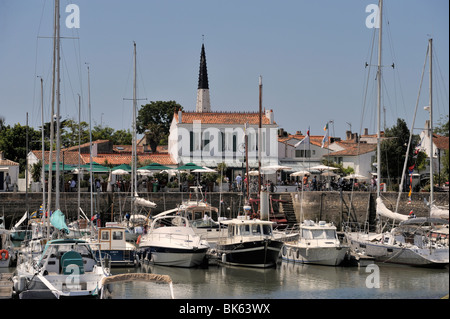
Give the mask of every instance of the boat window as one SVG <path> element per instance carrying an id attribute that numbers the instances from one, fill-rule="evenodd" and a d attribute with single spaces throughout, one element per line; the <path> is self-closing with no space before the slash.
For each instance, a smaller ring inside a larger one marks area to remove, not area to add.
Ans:
<path id="1" fill-rule="evenodd" d="M 334 239 L 336 238 L 336 234 L 335 230 L 329 229 L 316 229 L 312 230 L 308 230 L 310 231 L 303 230 L 303 232 L 302 234 L 304 239 Z"/>
<path id="2" fill-rule="evenodd" d="M 197 212 L 193 212 L 194 218 L 193 218 L 194 220 L 201 219 L 203 218 L 202 213 L 201 211 L 195 211 Z"/>
<path id="3" fill-rule="evenodd" d="M 240 228 L 240 234 L 241 236 L 250 235 L 250 225 L 241 225 Z"/>
<path id="4" fill-rule="evenodd" d="M 261 234 L 260 225 L 252 225 L 252 234 L 255 235 L 259 235 Z"/>
<path id="5" fill-rule="evenodd" d="M 113 231 L 113 240 L 122 240 L 123 238 L 123 232 L 121 231 Z"/>
<path id="6" fill-rule="evenodd" d="M 263 234 L 266 235 L 272 235 L 272 227 L 269 225 L 263 225 Z"/>
<path id="7" fill-rule="evenodd" d="M 108 241 L 109 239 L 109 231 L 102 231 L 101 234 L 101 240 Z"/>

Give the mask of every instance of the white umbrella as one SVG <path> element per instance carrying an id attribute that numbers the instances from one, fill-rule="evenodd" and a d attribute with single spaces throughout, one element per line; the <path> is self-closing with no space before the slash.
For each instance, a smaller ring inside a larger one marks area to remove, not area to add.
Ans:
<path id="1" fill-rule="evenodd" d="M 292 176 L 299 176 L 310 175 L 310 172 L 308 171 L 299 171 L 295 172 L 289 175 Z"/>
<path id="2" fill-rule="evenodd" d="M 344 179 L 370 179 L 367 177 L 362 175 L 356 174 L 351 174 L 349 175 L 344 177 Z"/>
<path id="3" fill-rule="evenodd" d="M 317 166 L 311 167 L 311 170 L 317 170 L 321 171 L 330 170 L 336 170 L 339 168 L 323 165 L 319 165 Z"/>
<path id="4" fill-rule="evenodd" d="M 145 176 L 152 176 L 153 174 L 154 173 L 150 170 L 144 169 L 138 169 L 137 172 L 137 174 Z"/>
<path id="5" fill-rule="evenodd" d="M 117 175 L 126 175 L 130 173 L 125 170 L 121 169 L 118 169 L 113 171 L 112 170 L 112 174 Z"/>
<path id="6" fill-rule="evenodd" d="M 273 165 L 269 166 L 261 167 L 261 170 L 277 171 L 278 170 L 287 170 L 292 169 L 291 167 L 278 165 Z"/>
<path id="7" fill-rule="evenodd" d="M 258 176 L 259 174 L 259 172 L 255 170 L 251 170 L 253 171 L 249 171 L 248 174 L 250 176 Z"/>
<path id="8" fill-rule="evenodd" d="M 203 169 L 196 169 L 191 172 L 198 173 L 206 173 L 213 172 L 217 173 L 217 171 L 213 169 L 206 167 L 201 168 Z"/>
<path id="9" fill-rule="evenodd" d="M 336 176 L 338 175 L 332 172 L 324 172 L 320 175 L 323 176 Z"/>

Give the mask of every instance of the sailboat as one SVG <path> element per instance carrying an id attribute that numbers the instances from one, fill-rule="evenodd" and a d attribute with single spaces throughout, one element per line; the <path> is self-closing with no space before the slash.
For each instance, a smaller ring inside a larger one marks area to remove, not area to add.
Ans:
<path id="1" fill-rule="evenodd" d="M 133 121 L 132 125 L 133 129 L 132 154 L 132 165 L 131 188 L 132 208 L 132 212 L 130 220 L 136 217 L 135 211 L 137 206 L 149 209 L 154 208 L 157 206 L 154 202 L 146 199 L 139 196 L 137 192 L 137 149 L 136 122 L 137 98 L 136 94 L 137 76 L 136 45 L 133 41 L 134 49 L 134 69 L 133 92 Z M 123 221 L 121 225 L 128 228 L 128 238 L 132 237 L 135 241 L 142 231 L 142 227 L 145 226 L 138 222 L 134 223 L 137 227 L 130 226 L 128 221 Z M 145 224 L 148 224 L 148 218 L 144 217 Z"/>
<path id="2" fill-rule="evenodd" d="M 377 216 L 387 218 L 396 221 L 400 221 L 398 226 L 387 232 L 372 233 L 346 232 L 346 238 L 352 250 L 355 254 L 360 254 L 372 257 L 377 261 L 388 263 L 402 264 L 415 266 L 436 267 L 444 267 L 449 264 L 449 257 L 448 242 L 442 241 L 433 236 L 437 224 L 442 225 L 448 229 L 448 220 L 433 218 L 412 218 L 389 210 L 382 201 L 380 194 L 380 184 L 378 181 L 377 186 L 377 198 L 376 202 Z M 381 21 L 382 9 L 382 0 L 380 0 L 380 19 L 378 57 L 378 71 L 377 75 L 378 85 L 378 128 L 377 151 L 377 176 L 380 177 L 381 166 L 380 137 L 380 112 L 381 90 L 381 37 L 382 25 Z M 431 81 L 432 39 L 429 40 L 430 73 L 430 110 L 432 106 Z M 431 123 L 429 130 L 431 137 L 432 135 Z M 430 183 L 433 185 L 432 172 Z"/>
<path id="3" fill-rule="evenodd" d="M 49 170 L 48 214 L 43 210 L 42 222 L 33 223 L 33 239 L 20 252 L 16 269 L 13 278 L 15 295 L 21 298 L 39 298 L 88 297 L 96 297 L 101 295 L 103 278 L 110 275 L 109 268 L 96 259 L 89 245 L 85 240 L 65 238 L 70 231 L 65 223 L 65 217 L 59 208 L 59 157 L 60 153 L 59 96 L 59 85 L 60 81 L 59 70 L 60 34 L 60 6 L 59 0 L 55 0 L 54 7 L 54 47 L 52 105 L 52 116 L 55 101 L 57 106 L 57 123 L 56 164 L 55 211 L 50 215 L 52 202 L 51 198 L 52 180 L 51 175 L 52 169 Z M 53 127 L 51 127 L 51 146 L 53 143 Z M 50 151 L 50 164 L 52 161 L 52 151 Z M 50 236 L 50 227 L 55 229 Z M 53 118 L 50 125 L 53 126 Z M 57 86 L 55 93 L 55 82 Z"/>

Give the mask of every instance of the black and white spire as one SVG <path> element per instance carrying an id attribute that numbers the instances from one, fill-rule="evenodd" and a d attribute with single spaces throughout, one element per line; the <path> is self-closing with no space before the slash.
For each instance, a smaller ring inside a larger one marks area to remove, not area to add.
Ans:
<path id="1" fill-rule="evenodd" d="M 206 59 L 204 44 L 202 44 L 201 54 L 200 61 L 200 67 L 199 71 L 198 88 L 197 97 L 196 112 L 211 112 L 209 88 Z"/>

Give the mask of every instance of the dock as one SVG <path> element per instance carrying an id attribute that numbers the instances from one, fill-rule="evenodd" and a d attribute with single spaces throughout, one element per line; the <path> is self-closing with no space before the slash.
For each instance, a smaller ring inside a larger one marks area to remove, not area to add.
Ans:
<path id="1" fill-rule="evenodd" d="M 0 299 L 12 299 L 13 293 L 13 280 L 12 282 L 13 273 L 0 273 Z"/>

